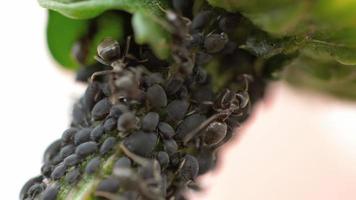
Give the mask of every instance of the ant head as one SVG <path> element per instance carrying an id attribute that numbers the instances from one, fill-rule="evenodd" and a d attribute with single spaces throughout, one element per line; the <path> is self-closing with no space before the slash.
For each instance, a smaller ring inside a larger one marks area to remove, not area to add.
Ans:
<path id="1" fill-rule="evenodd" d="M 101 59 L 104 61 L 112 61 L 121 57 L 121 51 L 120 46 L 118 42 L 112 38 L 106 38 L 98 45 L 97 49 L 97 53 L 100 59 Z"/>

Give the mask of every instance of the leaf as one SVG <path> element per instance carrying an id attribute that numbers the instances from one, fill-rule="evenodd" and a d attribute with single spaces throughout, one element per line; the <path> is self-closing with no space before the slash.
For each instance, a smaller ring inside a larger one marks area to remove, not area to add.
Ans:
<path id="1" fill-rule="evenodd" d="M 73 20 L 69 19 L 54 11 L 50 11 L 49 14 L 47 30 L 47 41 L 49 50 L 54 59 L 60 64 L 69 69 L 76 69 L 79 65 L 71 55 L 71 51 L 73 46 L 78 39 L 85 34 L 89 24 L 89 22 L 85 20 Z M 62 26 L 62 29 L 58 28 Z"/>
<path id="2" fill-rule="evenodd" d="M 346 66 L 332 60 L 326 61 L 316 60 L 312 58 L 304 56 L 301 56 L 285 68 L 284 78 L 290 83 L 297 86 L 307 88 L 312 88 L 312 89 L 324 92 L 344 98 L 350 98 L 356 100 L 356 70 L 351 66 Z"/>
<path id="3" fill-rule="evenodd" d="M 223 8 L 231 12 L 240 11 L 262 29 L 275 36 L 284 37 L 289 36 L 302 38 L 303 46 L 297 46 L 299 48 L 305 48 L 305 52 L 310 56 L 316 57 L 331 58 L 343 64 L 350 65 L 356 65 L 356 12 L 353 11 L 356 9 L 356 1 L 352 0 L 317 0 L 313 1 L 305 0 L 267 0 L 262 2 L 261 0 L 208 0 L 211 5 Z M 300 45 L 300 43 L 295 44 Z"/>
<path id="4" fill-rule="evenodd" d="M 163 59 L 169 57 L 169 49 L 170 35 L 162 24 L 165 23 L 163 8 L 167 7 L 167 0 L 80 0 L 82 1 L 74 0 L 38 0 L 41 6 L 53 10 L 57 11 L 70 18 L 77 19 L 90 19 L 99 15 L 109 10 L 122 10 L 133 14 L 133 18 L 132 21 L 137 42 L 141 44 L 150 44 L 153 49 L 158 56 Z M 65 28 L 58 25 L 57 29 Z"/>

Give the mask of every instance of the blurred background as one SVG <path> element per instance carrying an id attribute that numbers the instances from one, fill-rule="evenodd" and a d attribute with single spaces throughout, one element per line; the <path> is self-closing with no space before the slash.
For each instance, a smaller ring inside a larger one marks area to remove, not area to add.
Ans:
<path id="1" fill-rule="evenodd" d="M 0 155 L 1 199 L 15 200 L 19 198 L 19 192 L 23 184 L 30 178 L 40 173 L 43 152 L 50 143 L 59 137 L 69 124 L 71 106 L 73 102 L 83 89 L 80 85 L 76 85 L 74 81 L 74 75 L 55 66 L 47 51 L 45 35 L 46 15 L 46 10 L 41 8 L 35 0 L 22 0 L 18 1 L 8 1 L 2 6 L 0 14 L 1 27 L 0 36 L 1 73 L 0 82 L 0 106 L 1 136 Z"/>
<path id="2" fill-rule="evenodd" d="M 258 105 L 252 117 L 244 128 L 239 131 L 240 136 L 223 150 L 218 170 L 209 176 L 201 180 L 208 190 L 200 196 L 194 196 L 193 199 L 232 199 L 253 200 L 262 199 L 266 200 L 317 199 L 355 199 L 356 193 L 356 104 L 309 92 L 297 90 L 282 84 L 274 84 L 268 91 L 266 99 Z M 39 6 L 36 1 L 9 1 L 1 8 L 0 17 L 2 27 L 0 33 L 1 76 L 0 81 L 0 107 L 1 135 L 0 155 L 1 199 L 18 199 L 19 190 L 28 179 L 40 173 L 42 155 L 48 144 L 58 138 L 69 124 L 71 105 L 83 90 L 83 86 L 74 83 L 74 75 L 55 66 L 47 51 L 45 37 L 46 11 Z"/>

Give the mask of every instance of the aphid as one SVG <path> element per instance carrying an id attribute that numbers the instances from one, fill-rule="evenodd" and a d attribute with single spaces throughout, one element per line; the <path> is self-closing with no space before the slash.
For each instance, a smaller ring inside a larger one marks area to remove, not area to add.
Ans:
<path id="1" fill-rule="evenodd" d="M 66 169 L 66 165 L 62 163 L 62 164 L 57 165 L 54 169 L 51 174 L 51 178 L 54 180 L 57 180 L 64 176 L 65 173 L 67 168 Z"/>
<path id="2" fill-rule="evenodd" d="M 156 84 L 147 89 L 146 96 L 146 97 L 149 104 L 153 107 L 157 109 L 158 108 L 165 107 L 167 104 L 167 98 L 166 94 L 164 90 L 160 85 Z"/>
<path id="3" fill-rule="evenodd" d="M 42 165 L 41 170 L 41 174 L 46 177 L 49 178 L 52 172 L 53 168 L 51 164 L 47 163 L 46 163 Z"/>
<path id="4" fill-rule="evenodd" d="M 56 165 L 63 161 L 63 160 L 60 155 L 58 152 L 58 154 L 54 156 L 52 160 L 51 159 L 49 163 L 53 165 Z"/>
<path id="5" fill-rule="evenodd" d="M 82 143 L 90 141 L 90 137 L 91 129 L 89 128 L 84 128 L 82 129 L 75 134 L 74 139 L 74 144 L 77 145 L 82 144 Z"/>
<path id="6" fill-rule="evenodd" d="M 199 48 L 203 47 L 204 41 L 204 37 L 203 33 L 198 32 L 200 33 L 195 33 L 190 36 L 187 40 L 188 44 L 187 44 L 189 48 Z"/>
<path id="7" fill-rule="evenodd" d="M 159 122 L 159 114 L 154 112 L 148 112 L 150 113 L 146 114 L 142 120 L 142 129 L 145 131 L 150 132 L 155 130 Z"/>
<path id="8" fill-rule="evenodd" d="M 226 123 L 216 122 L 212 122 L 206 129 L 203 136 L 203 141 L 208 145 L 213 145 L 217 144 L 222 141 L 225 137 L 227 133 L 227 127 Z"/>
<path id="9" fill-rule="evenodd" d="M 108 137 L 108 139 L 107 137 L 101 146 L 100 149 L 100 154 L 104 155 L 105 154 L 112 150 L 116 144 L 117 141 L 116 140 L 114 137 Z"/>
<path id="10" fill-rule="evenodd" d="M 121 104 L 117 105 L 116 105 L 111 108 L 108 116 L 112 118 L 118 119 L 121 115 L 124 112 L 128 111 L 128 108 L 125 106 Z"/>
<path id="11" fill-rule="evenodd" d="M 112 61 L 120 57 L 121 55 L 121 51 L 119 43 L 115 40 L 111 38 L 106 38 L 98 45 L 97 49 L 97 53 L 100 58 L 105 61 Z"/>
<path id="12" fill-rule="evenodd" d="M 72 125 L 81 126 L 85 126 L 89 124 L 88 113 L 89 115 L 88 110 L 85 109 L 83 105 L 82 99 L 81 99 L 76 103 L 74 104 L 72 114 Z"/>
<path id="13" fill-rule="evenodd" d="M 101 181 L 98 185 L 96 189 L 96 191 L 100 191 L 112 193 L 116 193 L 119 189 L 120 183 L 118 179 L 114 177 L 110 177 Z"/>
<path id="14" fill-rule="evenodd" d="M 103 136 L 104 132 L 104 127 L 102 125 L 98 125 L 91 131 L 90 136 L 91 140 L 95 141 L 99 141 L 102 136 Z"/>
<path id="15" fill-rule="evenodd" d="M 98 170 L 100 166 L 100 162 L 101 162 L 99 157 L 95 157 L 93 158 L 89 161 L 88 162 L 85 168 L 85 173 L 89 174 L 93 174 Z"/>
<path id="16" fill-rule="evenodd" d="M 38 195 L 43 191 L 46 189 L 46 185 L 43 183 L 37 183 L 33 185 L 29 188 L 29 189 L 27 193 L 27 194 L 30 198 L 34 198 Z"/>
<path id="17" fill-rule="evenodd" d="M 61 160 L 62 159 L 64 159 L 75 152 L 75 146 L 71 144 L 64 146 L 60 151 Z"/>
<path id="18" fill-rule="evenodd" d="M 43 179 L 43 176 L 41 175 L 39 176 L 35 176 L 37 177 L 32 178 L 25 183 L 20 192 L 20 200 L 24 200 L 26 197 L 26 195 L 28 191 L 30 188 L 31 187 L 37 183 L 41 183 Z"/>
<path id="19" fill-rule="evenodd" d="M 183 120 L 181 124 L 177 127 L 176 134 L 175 138 L 180 140 L 184 138 L 187 134 L 197 128 L 201 123 L 205 121 L 206 117 L 202 115 L 198 114 L 194 114 L 190 116 L 189 116 Z"/>
<path id="20" fill-rule="evenodd" d="M 177 152 L 178 148 L 178 145 L 174 139 L 166 139 L 168 140 L 163 140 L 164 150 L 170 155 L 171 155 Z"/>
<path id="21" fill-rule="evenodd" d="M 189 104 L 187 101 L 183 100 L 175 100 L 171 102 L 170 102 L 166 108 L 167 116 L 167 121 L 178 122 L 183 119 L 185 115 L 188 110 L 189 106 Z"/>
<path id="22" fill-rule="evenodd" d="M 174 95 L 183 85 L 184 80 L 180 77 L 179 77 L 174 76 L 170 78 L 167 82 L 165 88 L 168 95 Z"/>
<path id="23" fill-rule="evenodd" d="M 189 96 L 189 92 L 186 86 L 182 86 L 178 91 L 177 94 L 180 99 L 187 99 Z"/>
<path id="24" fill-rule="evenodd" d="M 70 184 L 73 184 L 77 182 L 77 180 L 78 182 L 81 174 L 79 168 L 76 168 L 67 173 L 65 177 L 65 181 Z"/>
<path id="25" fill-rule="evenodd" d="M 172 138 L 175 134 L 175 131 L 172 126 L 165 122 L 160 122 L 158 126 L 158 129 L 161 134 L 164 138 L 168 139 Z"/>
<path id="26" fill-rule="evenodd" d="M 156 134 L 152 133 L 145 133 L 141 131 L 138 131 L 133 133 L 124 140 L 124 144 L 126 147 L 128 149 L 134 153 L 138 155 L 146 157 L 150 155 L 154 149 L 156 145 L 158 139 Z"/>
<path id="27" fill-rule="evenodd" d="M 162 169 L 163 167 L 163 169 L 167 167 L 169 163 L 170 162 L 168 153 L 164 151 L 160 151 L 159 153 L 158 151 L 157 158 L 157 159 L 161 166 Z"/>
<path id="28" fill-rule="evenodd" d="M 199 173 L 197 174 L 201 175 L 204 174 L 210 170 L 215 166 L 216 158 L 215 152 L 213 150 L 207 149 L 201 149 L 196 156 L 197 159 L 199 164 Z"/>
<path id="29" fill-rule="evenodd" d="M 59 152 L 61 148 L 61 143 L 62 143 L 60 139 L 59 139 L 55 141 L 50 144 L 45 151 L 43 158 L 44 163 L 50 162 Z"/>
<path id="30" fill-rule="evenodd" d="M 88 142 L 86 142 L 81 144 L 77 147 L 75 153 L 80 157 L 78 158 L 83 158 L 91 154 L 96 152 L 98 150 L 98 146 L 97 143 L 96 143 L 92 141 Z"/>
<path id="31" fill-rule="evenodd" d="M 106 133 L 107 132 L 114 130 L 117 126 L 117 119 L 111 118 L 109 118 L 106 120 L 105 121 L 103 126 Z"/>
<path id="32" fill-rule="evenodd" d="M 63 161 L 66 166 L 68 167 L 72 166 L 77 165 L 80 161 L 79 157 L 75 154 L 73 154 L 64 159 L 64 161 Z"/>
<path id="33" fill-rule="evenodd" d="M 196 59 L 195 60 L 197 65 L 204 65 L 210 62 L 213 58 L 213 56 L 207 53 L 203 52 L 197 52 L 196 57 Z"/>
<path id="34" fill-rule="evenodd" d="M 217 34 L 213 33 L 205 37 L 204 43 L 204 47 L 207 53 L 217 53 L 224 49 L 225 46 L 229 40 L 227 34 L 223 33 Z"/>
<path id="35" fill-rule="evenodd" d="M 129 168 L 130 168 L 132 163 L 131 164 L 131 160 L 124 156 L 124 157 L 119 158 L 115 163 L 114 165 L 114 169 Z"/>
<path id="36" fill-rule="evenodd" d="M 155 84 L 160 84 L 164 82 L 164 80 L 161 73 L 152 73 L 148 75 L 142 77 L 141 84 L 146 88 L 151 86 Z"/>
<path id="37" fill-rule="evenodd" d="M 131 130 L 137 128 L 137 125 L 138 121 L 135 115 L 131 112 L 125 112 L 127 113 L 123 113 L 119 118 L 117 124 L 117 129 L 120 131 L 126 131 Z"/>
<path id="38" fill-rule="evenodd" d="M 180 174 L 183 179 L 187 181 L 190 180 L 194 180 L 198 174 L 199 170 L 199 164 L 197 160 L 194 156 L 187 154 L 184 158 L 184 163 L 181 169 L 180 170 Z"/>
<path id="39" fill-rule="evenodd" d="M 196 70 L 194 76 L 195 81 L 199 84 L 204 84 L 206 83 L 208 79 L 208 75 L 207 71 L 200 67 L 195 68 Z"/>
<path id="40" fill-rule="evenodd" d="M 74 136 L 78 130 L 77 128 L 71 128 L 67 129 L 67 130 L 63 132 L 61 139 L 62 143 L 62 146 L 66 146 L 65 145 L 73 143 L 74 139 Z"/>
<path id="41" fill-rule="evenodd" d="M 213 15 L 213 12 L 208 10 L 207 11 L 203 11 L 197 14 L 194 18 L 192 22 L 191 27 L 193 31 L 200 31 L 209 24 L 210 21 Z"/>
<path id="42" fill-rule="evenodd" d="M 89 84 L 84 94 L 83 100 L 84 104 L 87 108 L 88 110 L 92 110 L 92 109 L 97 102 L 102 98 L 103 98 L 103 93 L 101 89 L 100 83 L 96 82 L 93 82 Z"/>
<path id="43" fill-rule="evenodd" d="M 44 191 L 41 196 L 42 198 L 40 199 L 45 200 L 55 200 L 57 199 L 57 195 L 59 191 L 60 187 L 57 185 L 54 185 L 47 187 L 45 191 Z"/>
<path id="44" fill-rule="evenodd" d="M 92 116 L 94 120 L 101 120 L 105 118 L 109 113 L 112 105 L 109 99 L 107 98 L 105 98 L 96 103 L 91 112 Z"/>

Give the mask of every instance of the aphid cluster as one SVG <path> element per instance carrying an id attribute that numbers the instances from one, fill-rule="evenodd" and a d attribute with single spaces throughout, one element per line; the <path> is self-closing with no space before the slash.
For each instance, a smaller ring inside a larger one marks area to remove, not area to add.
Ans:
<path id="1" fill-rule="evenodd" d="M 171 22 L 176 37 L 172 56 L 174 60 L 169 67 L 156 69 L 140 55 L 133 56 L 129 54 L 129 40 L 124 55 L 118 42 L 108 38 L 99 45 L 97 59 L 107 66 L 108 70 L 96 72 L 92 75 L 85 93 L 74 106 L 71 127 L 63 133 L 61 138 L 52 143 L 45 152 L 40 176 L 30 179 L 21 190 L 20 200 L 41 199 L 45 200 L 82 198 L 131 200 L 142 199 L 155 200 L 174 199 L 185 199 L 184 192 L 188 188 L 197 190 L 196 178 L 214 168 L 216 160 L 216 150 L 231 138 L 235 127 L 245 119 L 250 107 L 248 90 L 249 76 L 241 74 L 243 89 L 236 91 L 228 89 L 221 91 L 213 91 L 213 81 L 204 66 L 212 57 L 236 48 L 229 39 L 225 25 L 227 22 L 220 18 L 216 22 L 212 21 L 216 15 L 209 11 L 204 11 L 196 15 L 193 20 L 185 19 L 180 15 L 186 14 L 183 8 L 189 7 L 181 1 L 173 1 L 177 14 L 171 11 L 167 11 L 168 18 Z M 218 23 L 219 32 L 210 30 L 214 23 Z M 129 64 L 128 59 L 138 61 Z"/>

